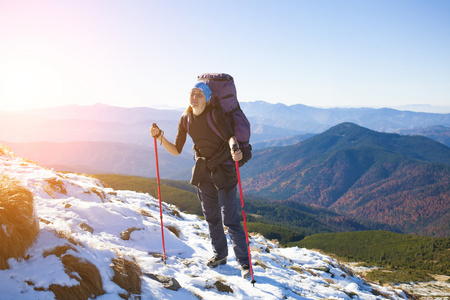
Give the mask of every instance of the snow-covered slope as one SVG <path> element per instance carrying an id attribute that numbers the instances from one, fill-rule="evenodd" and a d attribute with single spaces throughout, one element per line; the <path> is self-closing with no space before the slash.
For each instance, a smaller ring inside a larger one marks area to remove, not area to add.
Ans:
<path id="1" fill-rule="evenodd" d="M 165 243 L 167 258 L 166 264 L 161 260 L 162 247 L 158 200 L 146 194 L 129 191 L 118 191 L 105 187 L 96 179 L 74 174 L 64 174 L 42 168 L 33 163 L 6 154 L 0 156 L 0 172 L 18 181 L 34 194 L 36 216 L 39 220 L 40 231 L 34 243 L 28 251 L 25 259 L 8 259 L 9 269 L 0 270 L 0 299 L 54 299 L 58 287 L 64 287 L 67 293 L 72 291 L 69 287 L 79 285 L 86 278 L 68 265 L 67 259 L 74 256 L 78 262 L 85 262 L 98 272 L 102 291 L 96 299 L 122 299 L 119 295 L 132 298 L 137 289 L 127 291 L 119 286 L 121 281 L 113 267 L 121 259 L 128 267 L 123 268 L 131 279 L 133 266 L 137 266 L 137 281 L 141 278 L 141 299 L 360 299 L 407 299 L 406 295 L 400 290 L 368 283 L 342 265 L 339 261 L 314 251 L 296 248 L 283 248 L 259 235 L 251 235 L 251 246 L 255 285 L 240 277 L 240 271 L 231 250 L 228 264 L 212 269 L 205 266 L 206 260 L 212 256 L 206 223 L 197 217 L 179 212 L 175 207 L 163 203 L 163 215 Z M 7 226 L 2 226 L 1 230 L 8 230 Z"/>

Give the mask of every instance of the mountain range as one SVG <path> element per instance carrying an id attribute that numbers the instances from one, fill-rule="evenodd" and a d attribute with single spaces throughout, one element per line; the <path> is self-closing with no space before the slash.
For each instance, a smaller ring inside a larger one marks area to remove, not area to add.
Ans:
<path id="1" fill-rule="evenodd" d="M 127 108 L 97 104 L 90 106 L 73 105 L 40 109 L 34 109 L 15 112 L 0 112 L 0 143 L 10 146 L 16 154 L 38 162 L 43 166 L 65 171 L 107 173 L 117 173 L 130 175 L 153 176 L 155 167 L 153 139 L 149 136 L 149 127 L 156 122 L 169 140 L 174 140 L 178 122 L 183 110 L 156 109 L 147 107 Z M 411 135 L 420 134 L 428 136 L 450 146 L 448 138 L 450 134 L 450 114 L 424 113 L 386 109 L 360 108 L 317 108 L 301 105 L 272 104 L 261 101 L 240 103 L 251 123 L 252 129 L 251 142 L 255 149 L 277 146 L 289 146 L 305 140 L 333 126 L 343 122 L 350 122 L 376 131 L 395 132 Z M 183 153 L 177 157 L 170 156 L 164 151 L 160 151 L 161 160 L 167 165 L 160 170 L 161 177 L 175 179 L 187 179 L 190 175 L 190 169 L 193 165 L 192 141 L 188 138 Z"/>
<path id="2" fill-rule="evenodd" d="M 420 135 L 428 137 L 439 142 L 448 146 L 450 146 L 450 127 L 441 125 L 435 125 L 430 127 L 411 129 L 406 129 L 395 131 L 398 133 L 404 135 Z"/>
<path id="3" fill-rule="evenodd" d="M 243 179 L 244 190 L 249 193 L 288 205 L 292 202 L 302 203 L 334 210 L 348 216 L 352 216 L 355 220 L 372 228 L 386 229 L 407 233 L 442 236 L 450 236 L 450 148 L 442 144 L 422 136 L 404 136 L 373 131 L 351 123 L 343 123 L 298 144 L 286 147 L 276 147 L 255 151 L 252 162 L 247 164 L 241 172 Z"/>
<path id="4" fill-rule="evenodd" d="M 408 111 L 403 111 L 387 108 L 373 109 L 375 108 L 317 108 L 299 104 L 287 106 L 283 104 L 271 104 L 261 101 L 245 102 L 240 105 L 254 127 L 257 124 L 269 125 L 274 127 L 297 131 L 297 134 L 312 133 L 319 133 L 335 125 L 345 122 L 350 122 L 373 130 L 387 132 L 394 132 L 405 129 L 423 128 L 436 125 L 450 126 L 450 114 L 425 113 Z M 256 139 L 252 142 L 258 142 Z M 284 134 L 281 136 L 288 136 Z"/>
<path id="5" fill-rule="evenodd" d="M 153 123 L 157 123 L 164 130 L 167 137 L 173 139 L 176 133 L 178 121 L 183 111 L 182 109 L 157 109 L 145 107 L 129 108 L 109 106 L 101 103 L 90 106 L 71 105 L 56 107 L 9 112 L 0 111 L 0 140 L 12 142 L 39 142 L 43 141 L 56 142 L 99 141 L 127 143 L 142 145 L 152 145 L 147 135 L 148 129 Z M 414 135 L 416 130 L 438 125 L 446 127 L 450 127 L 450 114 L 426 113 L 396 110 L 385 108 L 378 109 L 370 108 L 317 108 L 299 104 L 295 105 L 273 104 L 262 101 L 241 102 L 241 107 L 249 119 L 252 127 L 251 143 L 255 143 L 306 134 L 317 134 L 339 123 L 350 122 L 373 130 L 387 132 L 396 132 L 402 130 L 413 130 L 409 133 Z"/>

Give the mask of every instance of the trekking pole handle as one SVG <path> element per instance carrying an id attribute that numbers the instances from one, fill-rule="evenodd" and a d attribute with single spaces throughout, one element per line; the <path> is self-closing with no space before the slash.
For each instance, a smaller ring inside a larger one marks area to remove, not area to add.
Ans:
<path id="1" fill-rule="evenodd" d="M 237 144 L 233 144 L 232 146 L 232 150 L 235 152 L 239 150 L 239 146 Z"/>
<path id="2" fill-rule="evenodd" d="M 154 139 L 155 137 L 156 139 L 160 137 L 162 132 L 160 128 L 158 127 L 156 123 L 153 123 L 152 126 L 152 128 L 155 128 L 159 130 L 158 134 L 155 136 L 154 135 Z"/>

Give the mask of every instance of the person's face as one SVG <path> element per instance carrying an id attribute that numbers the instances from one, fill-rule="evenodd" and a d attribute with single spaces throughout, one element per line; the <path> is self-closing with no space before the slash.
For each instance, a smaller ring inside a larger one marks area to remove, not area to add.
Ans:
<path id="1" fill-rule="evenodd" d="M 205 106 L 206 106 L 206 98 L 202 90 L 198 88 L 195 88 L 191 90 L 190 99 L 190 106 L 193 108 L 199 108 Z"/>

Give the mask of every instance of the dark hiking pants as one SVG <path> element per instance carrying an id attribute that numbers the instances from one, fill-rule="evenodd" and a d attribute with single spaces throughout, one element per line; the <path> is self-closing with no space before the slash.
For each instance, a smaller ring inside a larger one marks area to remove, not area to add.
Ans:
<path id="1" fill-rule="evenodd" d="M 208 225 L 214 254 L 220 258 L 228 256 L 228 251 L 227 242 L 222 223 L 228 228 L 228 231 L 237 260 L 241 265 L 249 263 L 245 233 L 241 225 L 238 210 L 238 204 L 236 196 L 236 186 L 228 192 L 224 189 L 217 191 L 209 172 L 205 172 L 198 188 L 198 196 L 201 202 L 203 213 Z"/>

